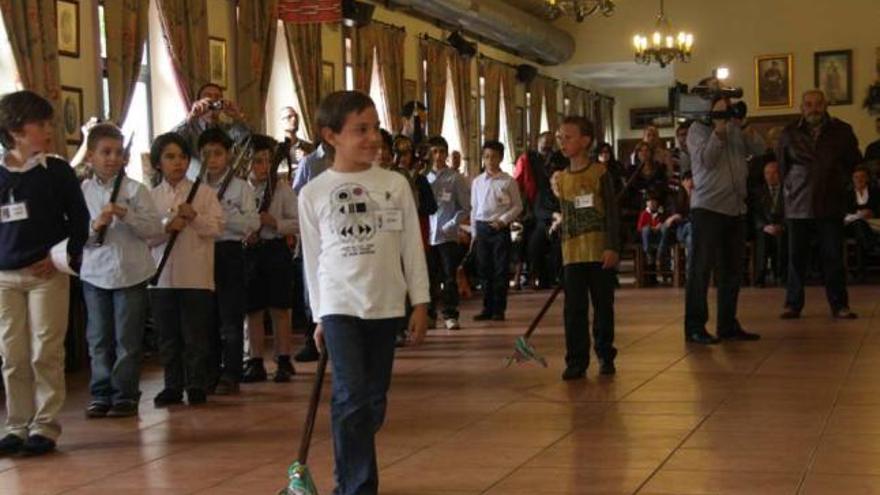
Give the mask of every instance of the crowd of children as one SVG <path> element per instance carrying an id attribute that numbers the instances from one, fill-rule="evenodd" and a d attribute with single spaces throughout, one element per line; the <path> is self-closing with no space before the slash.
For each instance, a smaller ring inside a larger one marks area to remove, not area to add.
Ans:
<path id="1" fill-rule="evenodd" d="M 332 417 L 338 493 L 375 493 L 377 482 L 374 435 L 383 422 L 395 345 L 420 343 L 439 315 L 446 330 L 460 329 L 458 273 L 467 250 L 466 224 L 470 224 L 470 248 L 476 259 L 483 292 L 483 307 L 474 320 L 505 320 L 512 254 L 511 225 L 522 218 L 525 203 L 519 183 L 499 168 L 507 150 L 499 141 L 485 141 L 480 157 L 484 171 L 471 182 L 449 163 L 448 143 L 438 135 L 416 143 L 417 132 L 394 137 L 379 128 L 375 106 L 368 96 L 354 91 L 329 94 L 317 111 L 320 147 L 301 162 L 294 188 L 278 177 L 278 166 L 293 150 L 259 133 L 235 142 L 224 129 L 208 126 L 194 141 L 174 131 L 155 137 L 148 156 L 156 184 L 151 189 L 127 176 L 128 152 L 120 128 L 105 122 L 89 129 L 84 157 L 92 173 L 80 184 L 67 162 L 52 155 L 52 106 L 41 96 L 25 91 L 0 97 L 0 140 L 6 150 L 0 161 L 0 240 L 0 345 L 7 396 L 7 433 L 0 440 L 0 455 L 50 453 L 61 431 L 57 416 L 64 399 L 63 359 L 69 280 L 51 260 L 50 249 L 62 249 L 82 280 L 91 368 L 89 418 L 137 416 L 145 329 L 151 314 L 165 385 L 153 399 L 155 407 L 204 404 L 210 394 L 239 394 L 241 384 L 269 379 L 263 356 L 267 321 L 271 321 L 275 348 L 274 382 L 287 382 L 295 372 L 290 354 L 294 267 L 289 237 L 298 239 L 315 348 L 329 353 L 334 371 Z M 589 160 L 593 126 L 584 119 L 567 119 L 560 128 L 562 152 L 572 166 L 553 177 L 561 208 L 561 243 L 566 303 L 567 379 L 583 377 L 589 362 L 586 302 L 588 293 L 597 315 L 593 331 L 602 374 L 614 373 L 613 290 L 619 238 L 615 186 L 606 165 Z M 548 168 L 543 176 L 548 185 L 553 171 Z"/>

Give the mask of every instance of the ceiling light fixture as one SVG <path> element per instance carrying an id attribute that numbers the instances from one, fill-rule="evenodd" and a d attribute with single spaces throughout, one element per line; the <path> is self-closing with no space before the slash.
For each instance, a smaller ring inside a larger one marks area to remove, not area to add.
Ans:
<path id="1" fill-rule="evenodd" d="M 660 0 L 660 11 L 657 18 L 654 32 L 649 36 L 638 34 L 633 37 L 633 44 L 635 51 L 635 59 L 637 63 L 648 65 L 656 61 L 662 69 L 674 61 L 689 62 L 694 39 L 693 34 L 682 31 L 675 34 L 665 14 L 664 0 Z"/>

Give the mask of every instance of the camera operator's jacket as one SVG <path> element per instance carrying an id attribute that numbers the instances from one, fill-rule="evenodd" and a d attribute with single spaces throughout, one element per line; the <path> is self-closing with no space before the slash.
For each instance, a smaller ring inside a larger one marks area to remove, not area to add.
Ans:
<path id="1" fill-rule="evenodd" d="M 848 199 L 847 188 L 854 168 L 861 160 L 858 142 L 850 125 L 838 119 L 826 116 L 817 138 L 813 138 L 809 127 L 803 118 L 787 126 L 780 137 L 777 157 L 783 179 L 783 188 L 785 204 L 785 215 L 787 219 L 842 218 L 846 212 Z"/>

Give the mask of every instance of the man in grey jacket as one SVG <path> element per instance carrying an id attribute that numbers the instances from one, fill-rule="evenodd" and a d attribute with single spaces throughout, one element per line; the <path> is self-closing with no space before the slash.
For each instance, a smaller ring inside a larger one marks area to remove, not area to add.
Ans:
<path id="1" fill-rule="evenodd" d="M 687 147 L 690 151 L 694 188 L 691 198 L 693 261 L 689 263 L 686 287 L 685 320 L 685 338 L 687 342 L 702 344 L 716 344 L 722 340 L 758 340 L 760 335 L 744 331 L 736 319 L 738 295 L 741 281 L 743 252 L 745 241 L 745 220 L 747 192 L 748 156 L 764 153 L 764 141 L 751 130 L 743 130 L 741 120 L 714 119 L 711 123 L 695 122 L 688 131 Z M 708 333 L 705 327 L 709 317 L 707 299 L 710 275 L 714 269 L 717 283 L 717 337 Z M 717 98 L 712 110 L 722 112 L 731 105 L 728 98 Z"/>
<path id="2" fill-rule="evenodd" d="M 783 177 L 783 191 L 789 243 L 789 261 L 785 308 L 780 318 L 791 319 L 799 317 L 804 305 L 804 279 L 806 275 L 810 241 L 814 235 L 820 247 L 826 294 L 833 318 L 853 319 L 858 316 L 850 311 L 846 286 L 846 276 L 843 261 L 844 224 L 843 220 L 847 206 L 847 184 L 855 167 L 861 160 L 858 142 L 850 125 L 828 115 L 826 98 L 821 90 L 811 90 L 804 93 L 801 106 L 802 118 L 786 127 L 780 139 L 777 155 Z"/>

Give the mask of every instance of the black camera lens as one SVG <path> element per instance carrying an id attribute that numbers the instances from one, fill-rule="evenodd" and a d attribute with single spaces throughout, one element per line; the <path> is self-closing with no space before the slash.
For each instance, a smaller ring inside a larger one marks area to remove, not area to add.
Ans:
<path id="1" fill-rule="evenodd" d="M 213 101 L 209 103 L 209 108 L 212 110 L 220 110 L 222 109 L 224 105 L 222 100 L 216 100 L 218 101 Z"/>

